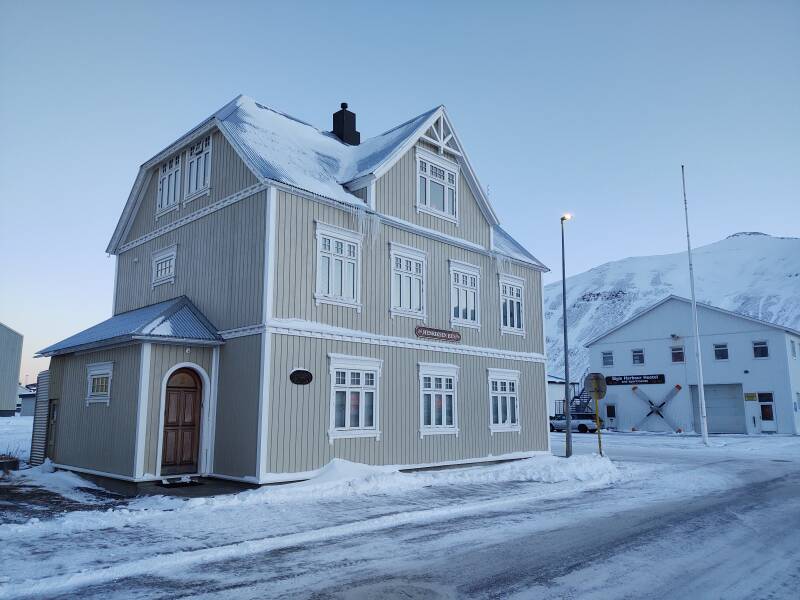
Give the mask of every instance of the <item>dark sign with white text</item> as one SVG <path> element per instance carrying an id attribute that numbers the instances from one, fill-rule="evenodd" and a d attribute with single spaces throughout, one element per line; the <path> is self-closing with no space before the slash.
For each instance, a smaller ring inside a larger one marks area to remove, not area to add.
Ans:
<path id="1" fill-rule="evenodd" d="M 665 374 L 652 374 L 650 375 L 633 375 L 607 376 L 606 381 L 607 385 L 634 385 L 657 384 L 665 384 Z"/>
<path id="2" fill-rule="evenodd" d="M 415 335 L 420 338 L 434 339 L 436 340 L 450 342 L 459 342 L 461 339 L 461 334 L 456 331 L 451 331 L 438 329 L 422 326 L 417 326 L 415 329 Z"/>

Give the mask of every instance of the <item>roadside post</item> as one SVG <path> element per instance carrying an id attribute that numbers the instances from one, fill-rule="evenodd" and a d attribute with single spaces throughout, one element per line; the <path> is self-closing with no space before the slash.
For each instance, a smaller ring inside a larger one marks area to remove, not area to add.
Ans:
<path id="1" fill-rule="evenodd" d="M 600 373 L 589 373 L 584 380 L 584 387 L 590 394 L 594 400 L 595 408 L 595 412 L 596 430 L 598 438 L 598 448 L 600 456 L 603 456 L 601 431 L 600 430 L 599 401 L 605 397 L 607 388 L 605 377 Z"/>

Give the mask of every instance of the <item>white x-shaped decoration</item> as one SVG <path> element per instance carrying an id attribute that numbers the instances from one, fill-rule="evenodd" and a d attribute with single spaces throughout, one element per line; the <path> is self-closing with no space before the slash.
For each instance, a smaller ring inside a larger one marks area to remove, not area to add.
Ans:
<path id="1" fill-rule="evenodd" d="M 635 425 L 634 429 L 639 429 L 650 416 L 659 416 L 674 431 L 680 429 L 666 417 L 663 410 L 667 403 L 675 397 L 682 388 L 676 384 L 664 397 L 658 405 L 650 399 L 648 395 L 637 386 L 632 386 L 632 392 L 637 396 L 648 404 L 649 411 L 640 422 Z"/>

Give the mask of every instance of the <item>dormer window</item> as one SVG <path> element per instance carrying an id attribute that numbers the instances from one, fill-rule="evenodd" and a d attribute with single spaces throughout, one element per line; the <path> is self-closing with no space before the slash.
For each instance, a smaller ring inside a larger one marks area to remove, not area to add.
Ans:
<path id="1" fill-rule="evenodd" d="M 166 212 L 177 205 L 177 201 L 180 195 L 181 173 L 181 161 L 182 157 L 180 154 L 161 164 L 159 172 L 159 178 L 157 204 L 157 213 Z"/>
<path id="2" fill-rule="evenodd" d="M 425 212 L 457 223 L 457 199 L 458 165 L 448 160 L 418 148 L 417 153 L 417 174 L 418 178 L 417 211 Z"/>
<path id="3" fill-rule="evenodd" d="M 210 185 L 211 159 L 211 136 L 209 135 L 202 140 L 189 147 L 187 155 L 186 180 L 186 200 L 190 200 L 200 195 L 208 190 Z"/>

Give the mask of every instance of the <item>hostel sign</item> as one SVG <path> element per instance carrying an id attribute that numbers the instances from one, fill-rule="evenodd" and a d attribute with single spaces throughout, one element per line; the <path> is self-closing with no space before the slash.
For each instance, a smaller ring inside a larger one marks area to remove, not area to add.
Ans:
<path id="1" fill-rule="evenodd" d="M 633 375 L 607 376 L 606 381 L 607 385 L 635 385 L 658 384 L 665 384 L 665 374 L 650 374 L 648 375 Z"/>

